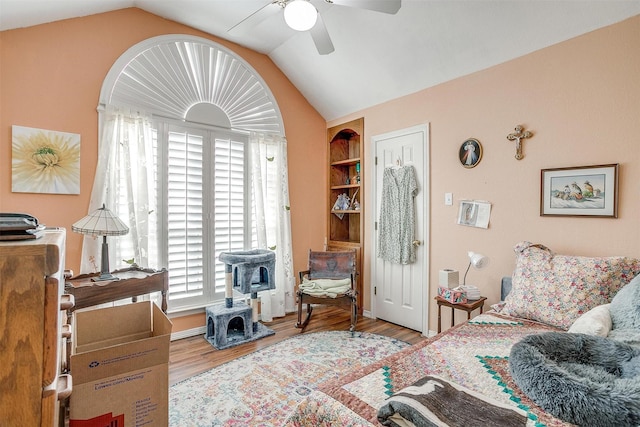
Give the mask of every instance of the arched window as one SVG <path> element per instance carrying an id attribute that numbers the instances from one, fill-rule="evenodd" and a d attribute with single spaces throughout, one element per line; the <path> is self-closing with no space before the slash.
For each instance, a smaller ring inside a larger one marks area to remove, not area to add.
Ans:
<path id="1" fill-rule="evenodd" d="M 231 51 L 207 39 L 183 35 L 166 35 L 146 40 L 130 48 L 115 62 L 105 79 L 100 95 L 99 114 L 100 128 L 99 157 L 90 206 L 91 211 L 104 203 L 131 227 L 129 235 L 111 239 L 110 260 L 134 259 L 139 266 L 169 269 L 169 310 L 205 306 L 224 297 L 224 265 L 218 261 L 218 253 L 253 248 L 276 248 L 276 263 L 282 256 L 281 265 L 291 265 L 291 239 L 282 240 L 282 235 L 290 235 L 290 229 L 286 164 L 286 144 L 280 112 L 272 94 L 260 76 L 248 63 Z M 293 272 L 278 269 L 285 288 L 274 293 L 283 297 L 275 302 L 279 308 L 272 315 L 281 315 L 293 309 L 293 293 Z M 97 244 L 85 240 L 82 271 L 96 270 L 91 253 L 97 253 Z M 268 311 L 269 302 L 262 297 L 263 317 L 271 317 Z M 116 262 L 111 269 L 124 267 Z"/>
<path id="2" fill-rule="evenodd" d="M 100 106 L 109 105 L 129 107 L 134 106 L 156 116 L 212 125 L 230 129 L 259 132 L 284 136 L 284 129 L 280 112 L 274 98 L 269 89 L 258 73 L 245 61 L 233 52 L 209 40 L 193 36 L 179 35 L 164 35 L 145 40 L 127 50 L 114 64 L 105 79 L 100 96 Z"/>

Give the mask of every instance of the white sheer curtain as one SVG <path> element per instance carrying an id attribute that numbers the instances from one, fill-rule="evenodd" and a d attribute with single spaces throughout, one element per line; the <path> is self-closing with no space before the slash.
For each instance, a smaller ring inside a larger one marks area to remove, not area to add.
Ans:
<path id="1" fill-rule="evenodd" d="M 126 236 L 108 237 L 108 243 L 113 239 L 118 239 L 117 244 L 109 244 L 110 270 L 126 267 L 122 260 L 133 258 L 139 266 L 157 268 L 157 244 L 155 232 L 157 213 L 154 171 L 154 158 L 151 115 L 107 105 L 101 113 L 101 119 L 98 160 L 89 209 L 89 213 L 98 208 L 103 204 L 129 226 L 130 231 Z M 101 247 L 102 239 L 85 236 L 82 256 L 81 273 L 88 273 L 100 270 Z"/>
<path id="2" fill-rule="evenodd" d="M 129 235 L 107 238 L 118 239 L 117 244 L 109 244 L 110 270 L 126 267 L 122 260 L 134 258 L 136 263 L 142 267 L 159 268 L 158 245 L 156 228 L 158 211 L 154 172 L 154 157 L 152 121 L 150 115 L 122 108 L 108 106 L 102 111 L 98 162 L 89 209 L 90 213 L 104 204 L 130 227 Z M 262 321 L 270 321 L 295 310 L 294 284 L 295 280 L 293 269 L 287 165 L 287 143 L 284 137 L 253 133 L 249 137 L 249 155 L 253 208 L 258 247 L 272 250 L 276 253 L 275 290 L 260 292 Z M 100 251 L 101 239 L 84 237 L 81 273 L 100 271 Z"/>
<path id="3" fill-rule="evenodd" d="M 287 162 L 287 143 L 285 138 L 278 136 L 270 136 L 263 134 L 251 133 L 249 140 L 252 190 L 258 244 L 259 248 L 272 250 L 276 253 L 275 266 L 275 277 L 276 289 L 259 293 L 261 305 L 261 315 L 262 321 L 270 322 L 274 317 L 280 317 L 294 310 L 295 299 L 294 294 L 295 279 L 293 270 L 290 215 Z"/>

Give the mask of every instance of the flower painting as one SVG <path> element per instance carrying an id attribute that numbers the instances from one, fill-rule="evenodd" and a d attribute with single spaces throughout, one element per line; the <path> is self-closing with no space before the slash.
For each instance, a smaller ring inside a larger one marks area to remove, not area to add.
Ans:
<path id="1" fill-rule="evenodd" d="M 24 127 L 13 125 L 12 130 L 12 191 L 30 193 L 69 194 L 80 194 L 80 135 L 76 134 Z"/>

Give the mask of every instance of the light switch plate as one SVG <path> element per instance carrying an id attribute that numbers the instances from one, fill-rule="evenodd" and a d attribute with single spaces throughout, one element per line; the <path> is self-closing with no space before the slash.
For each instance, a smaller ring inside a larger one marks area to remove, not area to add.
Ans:
<path id="1" fill-rule="evenodd" d="M 445 193 L 445 199 L 444 197 L 445 203 L 445 205 L 450 206 L 453 204 L 453 197 L 452 193 Z"/>

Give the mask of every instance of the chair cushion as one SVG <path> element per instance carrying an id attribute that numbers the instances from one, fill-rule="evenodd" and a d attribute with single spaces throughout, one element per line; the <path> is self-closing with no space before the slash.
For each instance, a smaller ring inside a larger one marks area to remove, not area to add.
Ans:
<path id="1" fill-rule="evenodd" d="M 345 294 L 351 290 L 351 278 L 341 279 L 320 279 L 310 280 L 305 277 L 299 286 L 299 290 L 303 293 L 311 296 L 335 298 Z"/>

